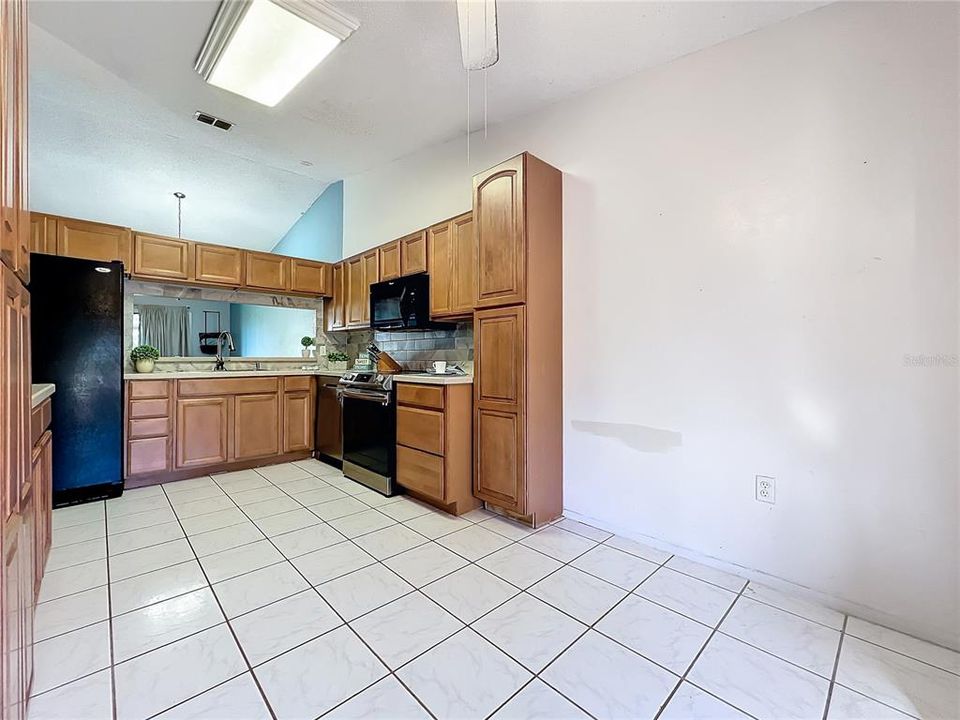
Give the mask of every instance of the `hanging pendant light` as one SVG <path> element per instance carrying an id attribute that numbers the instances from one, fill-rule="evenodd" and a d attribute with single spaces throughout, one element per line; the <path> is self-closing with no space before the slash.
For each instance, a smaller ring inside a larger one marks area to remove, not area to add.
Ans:
<path id="1" fill-rule="evenodd" d="M 173 193 L 174 197 L 177 198 L 177 210 L 178 238 L 182 240 L 182 201 L 187 196 L 183 193 L 178 191 Z"/>

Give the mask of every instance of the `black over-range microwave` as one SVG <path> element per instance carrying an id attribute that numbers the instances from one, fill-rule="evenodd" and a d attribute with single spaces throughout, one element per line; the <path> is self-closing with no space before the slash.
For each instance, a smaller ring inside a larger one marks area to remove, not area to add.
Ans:
<path id="1" fill-rule="evenodd" d="M 372 329 L 388 331 L 437 329 L 453 327 L 451 324 L 431 322 L 430 315 L 429 274 L 420 273 L 372 284 L 370 288 L 370 311 L 371 325 Z"/>

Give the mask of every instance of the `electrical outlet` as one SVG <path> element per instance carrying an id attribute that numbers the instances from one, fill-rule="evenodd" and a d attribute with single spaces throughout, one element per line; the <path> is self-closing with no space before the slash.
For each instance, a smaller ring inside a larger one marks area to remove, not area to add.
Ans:
<path id="1" fill-rule="evenodd" d="M 327 345 L 318 345 L 316 348 L 316 357 L 326 357 L 327 353 Z"/>
<path id="2" fill-rule="evenodd" d="M 774 477 L 761 475 L 755 475 L 756 491 L 756 500 L 760 502 L 771 504 L 775 504 L 776 500 L 776 482 Z"/>

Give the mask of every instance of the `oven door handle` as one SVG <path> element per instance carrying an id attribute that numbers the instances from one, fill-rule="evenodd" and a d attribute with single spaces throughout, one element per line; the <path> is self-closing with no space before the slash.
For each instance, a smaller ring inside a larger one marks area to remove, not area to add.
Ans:
<path id="1" fill-rule="evenodd" d="M 337 395 L 338 399 L 342 407 L 345 398 L 356 399 L 360 400 L 378 402 L 383 406 L 389 406 L 392 396 L 388 393 L 349 388 L 337 388 Z"/>

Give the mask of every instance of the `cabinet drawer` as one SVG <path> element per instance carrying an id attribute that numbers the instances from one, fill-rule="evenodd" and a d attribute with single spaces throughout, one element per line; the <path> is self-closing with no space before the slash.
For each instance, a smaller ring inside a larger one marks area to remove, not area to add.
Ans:
<path id="1" fill-rule="evenodd" d="M 411 490 L 441 501 L 444 499 L 444 476 L 443 459 L 439 457 L 413 449 L 398 445 L 396 461 L 397 482 L 402 486 Z"/>
<path id="2" fill-rule="evenodd" d="M 131 419 L 129 423 L 129 431 L 128 438 L 135 439 L 170 435 L 170 420 L 167 416 L 166 417 L 152 418 Z"/>
<path id="3" fill-rule="evenodd" d="M 412 407 L 398 406 L 397 411 L 397 422 L 396 431 L 398 444 L 442 456 L 444 452 L 443 423 L 444 416 L 442 412 Z"/>
<path id="4" fill-rule="evenodd" d="M 132 440 L 128 442 L 127 464 L 128 476 L 157 472 L 169 471 L 169 446 L 167 437 Z"/>
<path id="5" fill-rule="evenodd" d="M 286 392 L 297 391 L 309 391 L 311 388 L 311 384 L 312 378 L 309 376 L 286 376 L 284 379 L 284 388 Z"/>
<path id="6" fill-rule="evenodd" d="M 444 390 L 442 386 L 423 385 L 403 383 L 398 383 L 397 388 L 397 399 L 399 404 L 410 405 L 439 409 L 444 409 Z"/>
<path id="7" fill-rule="evenodd" d="M 138 399 L 155 398 L 167 398 L 169 395 L 169 382 L 165 380 L 138 380 L 129 382 L 129 397 Z"/>
<path id="8" fill-rule="evenodd" d="M 48 398 L 35 408 L 32 409 L 31 420 L 31 445 L 37 444 L 44 432 L 50 426 L 52 414 L 51 402 Z"/>
<path id="9" fill-rule="evenodd" d="M 169 417 L 169 404 L 167 399 L 151 399 L 149 400 L 132 400 L 130 403 L 129 418 L 133 419 L 144 418 Z"/>
<path id="10" fill-rule="evenodd" d="M 197 396 L 255 394 L 277 392 L 279 388 L 279 377 L 246 377 L 242 378 L 204 379 L 178 380 L 178 396 L 182 397 Z"/>

